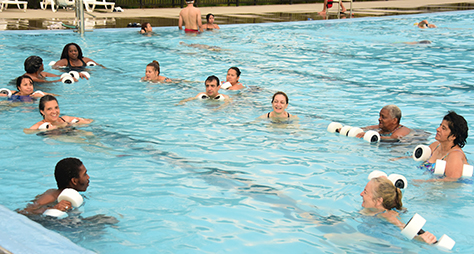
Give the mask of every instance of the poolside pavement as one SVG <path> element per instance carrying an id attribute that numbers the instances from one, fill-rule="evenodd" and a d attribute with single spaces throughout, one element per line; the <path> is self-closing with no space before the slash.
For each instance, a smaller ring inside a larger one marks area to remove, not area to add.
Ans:
<path id="1" fill-rule="evenodd" d="M 353 10 L 355 17 L 362 16 L 377 16 L 409 14 L 470 9 L 474 9 L 474 0 L 391 0 L 389 1 L 375 1 L 353 2 Z M 237 15 L 244 15 L 251 16 L 256 14 L 275 13 L 299 13 L 318 12 L 323 9 L 323 3 L 316 3 L 314 4 L 272 5 L 243 6 L 209 7 L 199 7 L 202 14 L 212 13 L 217 16 L 224 15 L 228 16 Z M 105 12 L 104 9 L 97 9 L 91 14 L 98 18 L 132 18 L 155 17 L 174 19 L 178 19 L 180 8 L 160 8 L 158 9 L 124 9 L 124 12 Z M 7 10 L 0 11 L 0 18 L 7 19 L 67 19 L 74 18 L 75 12 L 71 10 L 60 9 L 57 13 L 52 12 L 50 8 L 46 10 L 36 9 L 29 9 L 25 12 L 19 9 L 14 5 L 10 5 Z M 338 10 L 335 4 L 331 11 Z M 349 3 L 343 3 L 349 9 Z"/>

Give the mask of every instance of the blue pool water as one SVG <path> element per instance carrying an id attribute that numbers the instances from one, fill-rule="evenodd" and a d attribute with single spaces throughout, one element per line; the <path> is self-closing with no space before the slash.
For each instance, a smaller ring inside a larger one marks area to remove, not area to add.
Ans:
<path id="1" fill-rule="evenodd" d="M 406 175 L 410 185 L 404 192 L 404 206 L 409 210 L 400 216 L 405 222 L 416 212 L 428 220 L 424 228 L 439 237 L 445 233 L 457 242 L 453 253 L 474 253 L 473 185 L 468 183 L 414 183 L 412 179 L 430 179 L 411 159 L 388 161 L 410 152 L 417 144 L 433 142 L 435 130 L 448 110 L 454 110 L 473 124 L 472 100 L 473 90 L 474 12 L 449 13 L 378 18 L 223 26 L 221 31 L 189 36 L 169 27 L 153 29 L 159 35 L 151 37 L 139 36 L 137 29 L 103 29 L 89 33 L 83 38 L 69 31 L 0 32 L 0 84 L 11 89 L 9 81 L 23 73 L 23 61 L 30 55 L 40 55 L 46 64 L 58 60 L 63 46 L 70 42 L 78 42 L 86 56 L 108 67 L 91 69 L 91 79 L 73 84 L 41 84 L 37 89 L 57 94 L 62 114 L 95 119 L 91 125 L 79 130 L 93 132 L 93 137 L 78 131 L 75 135 L 53 136 L 25 135 L 22 130 L 41 120 L 36 104 L 0 104 L 1 179 L 0 203 L 12 210 L 22 208 L 38 194 L 55 186 L 53 172 L 55 164 L 64 157 L 79 157 L 84 163 L 91 177 L 82 217 L 104 214 L 119 219 L 115 225 L 92 224 L 74 220 L 56 222 L 38 220 L 46 227 L 65 236 L 78 245 L 98 253 L 267 253 L 343 252 L 433 253 L 437 248 L 402 238 L 397 229 L 378 220 L 359 216 L 362 192 L 368 174 L 375 169 Z M 362 141 L 328 133 L 325 128 L 332 120 L 355 126 L 376 125 L 380 108 L 388 104 L 397 104 L 403 111 L 402 125 L 429 133 L 426 139 L 390 144 L 371 145 Z M 204 90 L 203 81 L 211 74 L 225 80 L 226 69 L 237 65 L 242 71 L 240 82 L 260 89 L 226 93 L 233 98 L 232 105 L 216 111 L 216 105 L 193 101 L 181 106 L 175 104 Z M 253 120 L 271 110 L 270 97 L 280 89 L 290 96 L 288 111 L 299 116 L 300 122 L 286 125 Z M 175 84 L 156 84 L 139 82 L 147 64 L 153 60 L 160 61 L 162 75 L 182 81 Z M 180 41 L 222 47 L 218 52 L 178 45 Z M 435 23 L 439 29 L 419 30 L 412 24 L 423 19 Z M 465 151 L 469 161 L 473 158 L 473 138 L 469 137 Z M 432 40 L 432 45 L 407 45 L 402 42 Z M 46 71 L 60 73 L 45 66 Z"/>

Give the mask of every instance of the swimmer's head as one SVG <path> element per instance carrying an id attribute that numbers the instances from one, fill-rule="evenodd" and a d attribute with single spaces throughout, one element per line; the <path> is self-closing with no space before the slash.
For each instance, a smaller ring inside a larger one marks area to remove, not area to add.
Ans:
<path id="1" fill-rule="evenodd" d="M 70 43 L 64 46 L 61 56 L 61 59 L 69 59 L 69 48 L 71 47 L 75 47 L 77 51 L 77 57 L 78 59 L 82 59 L 83 57 L 82 51 L 79 45 L 75 43 Z"/>
<path id="2" fill-rule="evenodd" d="M 273 96 L 272 99 L 271 103 L 272 102 L 273 103 L 275 99 L 276 96 L 278 95 L 282 95 L 284 96 L 286 100 L 286 104 L 290 103 L 289 102 L 289 99 L 287 95 L 283 92 L 281 91 L 276 92 Z"/>
<path id="3" fill-rule="evenodd" d="M 230 67 L 229 70 L 233 70 L 236 71 L 237 75 L 237 77 L 240 77 L 241 72 L 239 68 L 237 67 Z"/>
<path id="4" fill-rule="evenodd" d="M 220 82 L 218 78 L 216 76 L 212 75 L 213 76 L 210 76 L 205 80 L 206 94 L 212 98 L 216 97 L 220 88 Z"/>
<path id="5" fill-rule="evenodd" d="M 154 60 L 152 61 L 154 62 L 152 62 L 147 65 L 147 69 L 150 68 L 155 72 L 157 72 L 157 76 L 159 76 L 160 72 L 160 66 L 158 61 Z"/>
<path id="6" fill-rule="evenodd" d="M 209 21 L 211 17 L 214 18 L 214 15 L 210 13 L 206 15 L 206 19 L 209 24 Z"/>
<path id="7" fill-rule="evenodd" d="M 54 173 L 58 188 L 59 189 L 63 189 L 69 187 L 72 178 L 79 178 L 80 169 L 83 164 L 79 159 L 75 158 L 65 158 L 58 162 L 55 167 L 55 171 Z"/>
<path id="8" fill-rule="evenodd" d="M 43 117 L 43 118 L 45 117 L 42 112 L 43 112 L 45 108 L 45 104 L 50 101 L 54 101 L 58 102 L 56 98 L 54 96 L 50 95 L 46 95 L 42 97 L 41 98 L 39 103 L 39 107 L 40 113 Z"/>
<path id="9" fill-rule="evenodd" d="M 20 91 L 20 88 L 23 81 L 24 83 L 24 80 L 29 80 L 31 83 L 32 84 L 34 83 L 32 78 L 31 77 L 27 75 L 25 75 L 18 77 L 16 80 L 16 86 L 19 91 Z"/>
<path id="10" fill-rule="evenodd" d="M 427 20 L 424 20 L 422 21 L 417 24 L 419 28 L 425 29 L 423 28 L 428 28 L 428 24 L 429 24 Z"/>
<path id="11" fill-rule="evenodd" d="M 418 44 L 431 44 L 432 42 L 428 40 L 421 40 L 423 41 L 419 41 Z"/>
<path id="12" fill-rule="evenodd" d="M 30 56 L 25 60 L 24 65 L 25 70 L 28 74 L 32 74 L 38 72 L 36 71 L 40 70 L 43 65 L 43 61 L 41 57 L 37 56 Z"/>
<path id="13" fill-rule="evenodd" d="M 142 23 L 141 27 L 141 31 L 143 31 L 145 33 L 152 32 L 152 28 L 150 23 L 149 22 L 146 22 Z"/>
<path id="14" fill-rule="evenodd" d="M 189 4 L 193 4 L 194 2 L 194 0 L 186 0 L 186 3 Z"/>
<path id="15" fill-rule="evenodd" d="M 445 120 L 448 122 L 448 126 L 451 132 L 450 136 L 453 135 L 455 136 L 454 145 L 459 145 L 461 148 L 465 146 L 467 137 L 468 137 L 468 125 L 466 120 L 460 115 L 459 115 L 453 111 L 449 111 L 447 115 L 444 116 L 443 120 Z"/>
<path id="16" fill-rule="evenodd" d="M 400 189 L 395 187 L 393 183 L 389 179 L 385 177 L 377 177 L 370 180 L 375 184 L 373 190 L 373 198 L 375 199 L 382 198 L 382 206 L 386 209 L 390 210 L 395 208 L 399 210 L 403 208 L 402 199 L 402 194 Z"/>
<path id="17" fill-rule="evenodd" d="M 401 119 L 402 115 L 402 113 L 400 109 L 395 105 L 387 105 L 382 108 L 383 111 L 383 109 L 387 110 L 391 118 L 395 118 L 397 119 L 397 123 L 400 124 Z"/>

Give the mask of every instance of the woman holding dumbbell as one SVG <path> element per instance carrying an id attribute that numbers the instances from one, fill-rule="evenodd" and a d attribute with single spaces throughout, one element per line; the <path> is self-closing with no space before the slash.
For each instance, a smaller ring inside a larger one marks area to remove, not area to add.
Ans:
<path id="1" fill-rule="evenodd" d="M 363 199 L 362 206 L 364 208 L 361 213 L 370 216 L 376 216 L 385 219 L 391 223 L 402 229 L 404 228 L 405 224 L 398 219 L 399 213 L 395 210 L 399 210 L 403 209 L 402 202 L 402 194 L 400 189 L 405 186 L 396 187 L 390 179 L 385 176 L 378 176 L 370 179 L 365 188 L 360 194 Z M 416 237 L 417 239 L 425 242 L 431 244 L 436 242 L 436 237 L 429 232 L 424 232 Z"/>
<path id="2" fill-rule="evenodd" d="M 447 115 L 445 115 L 440 125 L 436 130 L 436 134 L 435 139 L 438 140 L 429 146 L 432 152 L 430 157 L 419 167 L 434 172 L 436 164 L 436 160 L 441 160 L 446 161 L 446 165 L 444 173 L 444 178 L 435 180 L 454 181 L 462 176 L 464 164 L 468 164 L 467 159 L 462 149 L 466 143 L 466 140 L 468 136 L 468 126 L 466 120 L 462 116 L 457 114 L 453 111 L 449 111 Z"/>
<path id="3" fill-rule="evenodd" d="M 93 66 L 97 65 L 104 67 L 91 59 L 83 56 L 80 46 L 75 43 L 70 43 L 64 46 L 61 56 L 61 59 L 54 64 L 53 67 L 64 67 L 70 70 L 83 70 L 87 66 Z"/>
<path id="4" fill-rule="evenodd" d="M 39 103 L 39 107 L 40 113 L 43 116 L 43 120 L 35 124 L 28 129 L 33 130 L 50 130 L 62 127 L 65 127 L 71 124 L 89 124 L 94 120 L 82 118 L 69 116 L 60 116 L 60 111 L 59 106 L 57 100 L 54 96 L 48 95 L 44 95 L 41 99 Z"/>

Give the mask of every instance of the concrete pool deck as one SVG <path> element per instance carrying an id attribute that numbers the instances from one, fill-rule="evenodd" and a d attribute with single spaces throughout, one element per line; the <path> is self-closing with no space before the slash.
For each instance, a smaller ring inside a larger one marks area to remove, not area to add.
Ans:
<path id="1" fill-rule="evenodd" d="M 208 7 L 199 7 L 202 14 L 213 13 L 216 17 L 216 24 L 245 23 L 257 23 L 287 21 L 304 20 L 309 18 L 316 19 L 322 19 L 326 18 L 317 14 L 323 9 L 323 3 L 316 3 L 314 4 L 272 5 L 242 6 Z M 392 0 L 388 1 L 375 1 L 353 2 L 353 9 L 354 17 L 398 15 L 474 9 L 474 0 Z M 126 27 L 129 22 L 150 22 L 154 26 L 172 26 L 177 24 L 178 16 L 181 8 L 160 8 L 158 9 L 125 9 L 124 12 L 107 12 L 103 9 L 97 9 L 92 14 L 96 19 L 113 20 L 113 24 L 105 27 Z M 74 19 L 75 15 L 74 11 L 62 9 L 55 13 L 52 12 L 50 6 L 47 10 L 35 9 L 20 10 L 14 5 L 10 5 L 8 9 L 0 13 L 0 19 L 9 20 L 39 20 L 62 21 L 70 21 Z M 329 19 L 336 18 L 335 11 L 337 11 L 337 5 L 330 9 Z M 34 27 L 34 24 L 30 24 L 18 29 L 41 29 L 41 27 Z M 343 3 L 349 10 L 350 3 Z M 119 20 L 123 19 L 125 22 L 115 22 L 115 19 Z M 287 15 L 293 15 L 298 17 L 288 18 Z M 92 16 L 86 14 L 85 18 L 92 18 Z M 346 11 L 346 17 L 350 16 Z M 305 16 L 301 16 L 301 14 L 309 14 Z M 1 30 L 10 30 L 7 28 Z M 155 21 L 151 22 L 146 19 Z"/>

